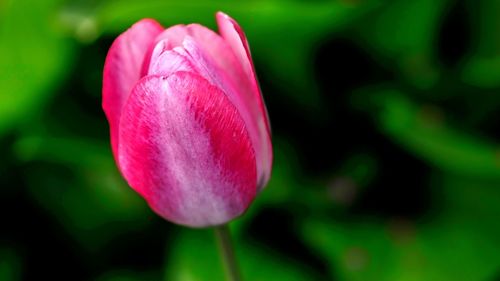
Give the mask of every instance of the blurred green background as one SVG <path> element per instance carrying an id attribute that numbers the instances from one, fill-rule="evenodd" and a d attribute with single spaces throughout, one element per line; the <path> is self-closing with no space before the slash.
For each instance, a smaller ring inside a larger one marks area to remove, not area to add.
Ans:
<path id="1" fill-rule="evenodd" d="M 99 1 L 31 0 L 0 0 L 0 280 L 96 280 L 103 281 L 166 280 L 181 281 L 222 280 L 222 270 L 210 230 L 194 230 L 174 225 L 157 217 L 119 175 L 110 150 L 107 122 L 101 109 L 101 75 L 106 52 L 114 38 L 139 19 L 152 16 L 165 26 L 196 21 L 215 29 L 214 13 L 220 9 L 238 20 L 248 36 L 272 124 L 275 159 L 272 180 L 244 216 L 231 224 L 237 244 L 237 252 L 245 280 L 434 280 L 475 281 L 500 279 L 500 1 L 496 0 L 257 0 L 223 1 L 115 0 Z"/>

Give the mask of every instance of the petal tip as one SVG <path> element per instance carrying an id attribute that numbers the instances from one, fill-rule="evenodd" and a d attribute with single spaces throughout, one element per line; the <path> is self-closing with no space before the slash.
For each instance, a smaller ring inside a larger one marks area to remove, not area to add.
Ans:
<path id="1" fill-rule="evenodd" d="M 150 18 L 144 18 L 134 23 L 131 27 L 131 28 L 139 25 L 151 25 L 157 27 L 161 27 L 163 30 L 163 27 L 159 22 L 154 19 Z"/>
<path id="2" fill-rule="evenodd" d="M 216 17 L 217 19 L 222 18 L 220 19 L 225 18 L 230 18 L 227 14 L 221 11 L 217 11 L 216 13 Z"/>
<path id="3" fill-rule="evenodd" d="M 218 11 L 216 14 L 216 20 L 220 29 L 222 26 L 230 24 L 231 27 L 239 31 L 240 28 L 238 23 L 232 17 L 225 13 L 221 11 Z"/>

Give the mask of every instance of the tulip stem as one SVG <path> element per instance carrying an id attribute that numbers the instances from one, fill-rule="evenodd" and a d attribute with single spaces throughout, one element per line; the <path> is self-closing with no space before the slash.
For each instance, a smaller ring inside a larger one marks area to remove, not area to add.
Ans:
<path id="1" fill-rule="evenodd" d="M 241 281 L 239 272 L 234 253 L 234 251 L 231 240 L 229 228 L 227 224 L 214 227 L 215 234 L 218 244 L 218 246 L 224 268 L 227 281 Z"/>

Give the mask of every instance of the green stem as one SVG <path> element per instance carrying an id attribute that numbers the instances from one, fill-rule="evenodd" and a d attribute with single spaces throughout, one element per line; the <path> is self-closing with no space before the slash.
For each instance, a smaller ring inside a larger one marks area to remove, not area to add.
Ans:
<path id="1" fill-rule="evenodd" d="M 231 240 L 229 229 L 227 224 L 214 227 L 214 230 L 218 244 L 221 257 L 224 267 L 227 281 L 241 281 L 241 280 L 232 245 Z"/>

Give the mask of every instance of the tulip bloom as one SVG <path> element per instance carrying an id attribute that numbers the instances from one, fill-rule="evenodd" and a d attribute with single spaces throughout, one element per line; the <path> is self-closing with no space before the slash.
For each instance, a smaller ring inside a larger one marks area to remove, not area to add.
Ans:
<path id="1" fill-rule="evenodd" d="M 223 224 L 242 214 L 269 179 L 272 161 L 272 151 L 269 120 L 257 81 L 247 41 L 242 29 L 232 18 L 220 12 L 216 16 L 220 35 L 198 24 L 178 25 L 165 29 L 153 19 L 144 19 L 136 23 L 116 39 L 109 50 L 104 67 L 102 105 L 109 123 L 113 155 L 122 174 L 131 187 L 144 197 L 154 211 L 165 219 L 180 224 L 195 227 L 202 227 Z"/>

